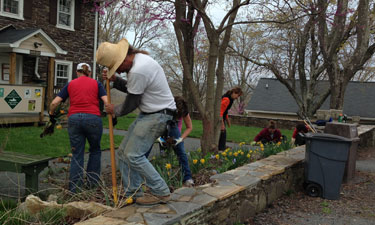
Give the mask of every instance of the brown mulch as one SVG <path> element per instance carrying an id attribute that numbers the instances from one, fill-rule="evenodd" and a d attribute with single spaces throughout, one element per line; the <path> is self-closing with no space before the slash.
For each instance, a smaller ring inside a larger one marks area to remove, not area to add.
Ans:
<path id="1" fill-rule="evenodd" d="M 329 200 L 321 198 L 316 198 L 306 195 L 303 190 L 289 195 L 285 195 L 273 203 L 267 208 L 253 217 L 248 219 L 245 223 L 247 225 L 260 225 L 267 224 L 267 225 L 304 224 L 375 224 L 375 173 L 361 172 L 357 171 L 353 180 L 349 183 L 342 184 L 341 193 L 339 200 Z M 362 160 L 370 158 L 375 158 L 375 149 L 374 148 L 362 149 L 357 152 L 357 159 Z"/>

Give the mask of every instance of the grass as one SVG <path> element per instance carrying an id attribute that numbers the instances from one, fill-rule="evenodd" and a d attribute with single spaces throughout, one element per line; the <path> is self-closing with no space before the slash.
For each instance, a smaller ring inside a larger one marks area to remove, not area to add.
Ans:
<path id="1" fill-rule="evenodd" d="M 261 128 L 257 127 L 251 127 L 245 126 L 233 125 L 229 128 L 227 128 L 227 142 L 234 142 L 238 143 L 243 142 L 249 143 L 253 141 L 254 137 L 260 132 Z M 118 123 L 115 127 L 115 129 L 127 130 L 129 126 L 134 120 L 138 115 L 133 113 L 123 117 L 118 117 Z M 203 128 L 201 120 L 192 120 L 193 125 L 193 129 L 189 136 L 189 137 L 198 138 L 202 137 L 203 133 Z M 293 130 L 281 129 L 281 133 L 286 136 L 287 136 L 288 140 L 291 140 Z M 103 126 L 108 128 L 108 119 L 103 117 Z M 186 128 L 183 124 L 183 130 Z"/>
<path id="2" fill-rule="evenodd" d="M 59 130 L 55 128 L 55 134 L 41 138 L 39 136 L 44 127 L 39 127 L 27 126 L 25 127 L 20 127 L 0 128 L 0 147 L 6 151 L 20 152 L 33 155 L 41 155 L 53 157 L 65 156 L 70 153 L 70 147 L 68 134 L 66 129 Z M 250 127 L 234 125 L 227 129 L 227 142 L 236 142 L 238 143 L 243 142 L 250 143 L 261 129 L 257 127 Z M 138 115 L 133 113 L 123 117 L 118 118 L 118 123 L 115 127 L 116 129 L 127 130 L 130 124 L 134 121 L 137 116 Z M 202 122 L 199 120 L 193 120 L 193 130 L 189 136 L 190 137 L 199 138 L 202 136 L 203 132 Z M 102 149 L 110 149 L 109 134 L 103 134 L 101 144 Z M 118 136 L 114 135 L 115 147 L 118 147 L 122 140 L 123 136 Z M 288 130 L 282 129 L 281 132 L 288 137 L 289 141 L 292 134 L 292 130 Z M 103 126 L 108 129 L 108 119 L 103 117 Z M 88 143 L 86 143 L 86 150 L 88 150 Z"/>
<path id="3" fill-rule="evenodd" d="M 5 151 L 20 152 L 33 155 L 42 155 L 46 156 L 55 157 L 64 156 L 70 153 L 70 146 L 68 134 L 66 129 L 59 130 L 55 128 L 55 133 L 50 136 L 48 136 L 41 138 L 39 136 L 42 131 L 44 127 L 36 127 L 28 126 L 26 127 L 20 127 L 0 128 L 0 138 L 1 148 L 5 150 Z M 101 149 L 110 149 L 109 134 L 103 134 L 101 144 Z M 115 147 L 119 146 L 123 137 L 121 136 L 114 136 Z M 86 150 L 88 150 L 88 143 L 86 143 Z"/>

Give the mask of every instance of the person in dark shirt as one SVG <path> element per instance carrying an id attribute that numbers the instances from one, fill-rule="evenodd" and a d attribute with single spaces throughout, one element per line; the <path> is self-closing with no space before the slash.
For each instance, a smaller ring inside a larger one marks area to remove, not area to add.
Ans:
<path id="1" fill-rule="evenodd" d="M 281 134 L 280 130 L 276 128 L 276 124 L 275 121 L 271 120 L 270 119 L 269 124 L 266 128 L 262 129 L 254 139 L 255 142 L 262 142 L 263 144 L 267 143 L 272 142 L 276 143 L 281 141 L 282 134 Z"/>
<path id="2" fill-rule="evenodd" d="M 218 149 L 222 151 L 225 150 L 226 146 L 226 124 L 229 128 L 231 124 L 228 115 L 228 113 L 234 101 L 235 100 L 239 98 L 242 94 L 243 93 L 241 89 L 242 88 L 236 87 L 226 92 L 222 97 L 220 113 L 221 121 L 221 130 L 219 142 Z"/>
<path id="3" fill-rule="evenodd" d="M 293 143 L 297 146 L 306 144 L 305 143 L 305 141 L 302 135 L 308 132 L 309 130 L 309 129 L 305 124 L 301 123 L 300 123 L 298 124 L 297 124 L 295 129 L 294 130 L 292 137 L 292 143 Z"/>

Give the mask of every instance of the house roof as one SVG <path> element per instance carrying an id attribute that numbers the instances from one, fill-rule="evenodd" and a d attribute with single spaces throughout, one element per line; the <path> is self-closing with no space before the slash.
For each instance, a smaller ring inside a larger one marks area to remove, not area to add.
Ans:
<path id="1" fill-rule="evenodd" d="M 21 43 L 26 40 L 32 37 L 37 35 L 42 39 L 46 41 L 56 52 L 56 53 L 63 54 L 67 54 L 67 51 L 65 51 L 51 38 L 41 29 L 36 28 L 16 29 L 12 24 L 1 29 L 0 30 L 0 47 L 9 48 L 16 48 L 20 47 Z"/>
<path id="2" fill-rule="evenodd" d="M 258 84 L 246 109 L 250 111 L 265 111 L 274 112 L 295 113 L 298 111 L 298 107 L 294 99 L 285 86 L 276 79 L 264 78 L 259 80 Z M 375 82 L 349 82 L 344 97 L 344 102 L 343 113 L 349 116 L 358 116 L 371 118 L 375 117 L 375 104 L 373 104 L 375 97 Z M 329 81 L 319 81 L 315 95 L 316 96 L 329 88 Z M 329 109 L 330 96 L 325 101 L 320 109 L 327 110 Z M 300 90 L 298 81 L 296 85 L 296 90 Z"/>
<path id="3" fill-rule="evenodd" d="M 17 30 L 11 25 L 0 30 L 0 44 L 12 44 L 23 38 L 28 36 L 38 30 L 37 28 L 32 28 Z"/>

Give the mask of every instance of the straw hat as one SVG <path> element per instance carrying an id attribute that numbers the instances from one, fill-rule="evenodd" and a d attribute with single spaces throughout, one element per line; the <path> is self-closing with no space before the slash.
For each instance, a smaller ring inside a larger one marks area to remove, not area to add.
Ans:
<path id="1" fill-rule="evenodd" d="M 101 43 L 98 48 L 96 54 L 96 62 L 99 64 L 104 66 L 108 68 L 109 70 L 107 74 L 108 78 L 109 78 L 115 73 L 118 68 L 123 62 L 127 54 L 129 48 L 129 44 L 127 40 L 128 39 L 123 38 L 116 44 L 105 42 Z"/>

